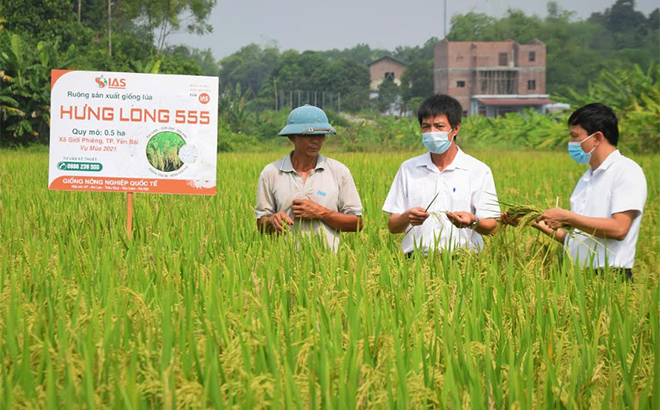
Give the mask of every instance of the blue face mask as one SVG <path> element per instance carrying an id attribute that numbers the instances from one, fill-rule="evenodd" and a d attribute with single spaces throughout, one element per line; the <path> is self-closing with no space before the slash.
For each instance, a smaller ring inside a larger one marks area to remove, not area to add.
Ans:
<path id="1" fill-rule="evenodd" d="M 578 163 L 583 164 L 589 164 L 592 152 L 598 147 L 596 145 L 592 150 L 587 153 L 582 149 L 581 144 L 593 136 L 595 133 L 590 135 L 581 141 L 574 141 L 568 143 L 568 151 L 571 158 Z"/>
<path id="2" fill-rule="evenodd" d="M 422 133 L 422 141 L 427 150 L 433 153 L 438 154 L 442 154 L 446 152 L 450 147 L 452 143 L 448 138 L 449 132 L 447 131 L 436 131 L 432 132 Z"/>

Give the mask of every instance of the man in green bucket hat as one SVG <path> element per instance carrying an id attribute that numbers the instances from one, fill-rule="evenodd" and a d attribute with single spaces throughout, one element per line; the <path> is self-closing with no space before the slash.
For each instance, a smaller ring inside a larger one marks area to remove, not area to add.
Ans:
<path id="1" fill-rule="evenodd" d="M 316 106 L 305 105 L 295 109 L 289 114 L 286 126 L 280 131 L 279 136 L 287 136 L 294 146 L 294 150 L 287 156 L 266 166 L 260 175 L 257 191 L 257 204 L 255 212 L 258 227 L 262 232 L 281 234 L 291 228 L 298 229 L 305 235 L 321 234 L 327 245 L 336 252 L 338 245 L 340 231 L 357 231 L 363 229 L 361 201 L 351 174 L 347 167 L 334 159 L 324 157 L 320 153 L 326 134 L 336 134 L 336 130 L 330 125 L 325 112 Z"/>

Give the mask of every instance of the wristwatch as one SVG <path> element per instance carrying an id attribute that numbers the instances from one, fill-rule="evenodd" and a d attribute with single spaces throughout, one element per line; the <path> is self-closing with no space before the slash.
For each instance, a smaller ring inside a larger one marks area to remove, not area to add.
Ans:
<path id="1" fill-rule="evenodd" d="M 468 226 L 469 228 L 474 230 L 475 229 L 478 227 L 479 219 L 479 217 L 475 215 L 475 221 Z"/>

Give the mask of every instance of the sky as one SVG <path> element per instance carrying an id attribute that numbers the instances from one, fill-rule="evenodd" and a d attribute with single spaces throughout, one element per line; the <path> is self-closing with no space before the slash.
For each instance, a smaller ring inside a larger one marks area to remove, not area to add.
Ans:
<path id="1" fill-rule="evenodd" d="M 209 21 L 213 28 L 213 33 L 202 36 L 179 33 L 171 34 L 168 40 L 169 45 L 183 44 L 200 49 L 211 49 L 215 58 L 219 59 L 237 51 L 242 47 L 252 43 L 263 45 L 276 44 L 281 50 L 292 49 L 301 51 L 349 48 L 361 43 L 366 43 L 372 48 L 382 48 L 392 50 L 398 46 L 413 46 L 420 45 L 433 36 L 443 39 L 445 31 L 444 0 L 261 0 L 218 0 Z M 447 0 L 447 15 L 462 14 L 472 11 L 496 17 L 502 17 L 509 8 L 522 10 L 526 15 L 547 16 L 547 0 Z M 594 12 L 601 12 L 615 3 L 615 0 L 555 0 L 562 9 L 575 12 L 575 19 L 586 19 Z M 647 15 L 660 5 L 660 0 L 636 0 L 636 9 Z"/>

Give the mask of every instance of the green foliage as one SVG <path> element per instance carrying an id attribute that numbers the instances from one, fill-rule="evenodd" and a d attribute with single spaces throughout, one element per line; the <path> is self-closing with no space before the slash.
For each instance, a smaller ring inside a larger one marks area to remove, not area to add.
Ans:
<path id="1" fill-rule="evenodd" d="M 218 152 L 250 151 L 258 151 L 260 147 L 264 147 L 266 149 L 264 145 L 258 143 L 260 142 L 254 135 L 235 132 L 230 124 L 228 124 L 226 118 L 223 116 L 218 118 Z"/>
<path id="2" fill-rule="evenodd" d="M 0 114 L 2 118 L 2 128 L 8 132 L 2 132 L 4 137 L 1 142 L 2 146 L 15 145 L 26 145 L 32 143 L 48 143 L 50 115 L 50 69 L 64 69 L 69 67 L 75 62 L 77 51 L 73 45 L 66 50 L 60 50 L 59 41 L 49 42 L 43 41 L 32 47 L 18 35 L 5 30 L 0 33 Z"/>
<path id="3" fill-rule="evenodd" d="M 529 149 L 542 150 L 563 149 L 568 140 L 568 129 L 564 118 L 545 114 L 539 114 L 534 110 L 527 110 L 524 114 L 510 113 L 502 117 L 490 118 L 482 116 L 475 116 L 464 119 L 457 143 L 474 147 L 480 147 L 484 148 L 495 147 L 514 149 Z"/>
<path id="4" fill-rule="evenodd" d="M 349 59 L 340 59 L 332 64 L 331 70 L 332 74 L 332 83 L 330 86 L 330 92 L 339 93 L 341 97 L 341 109 L 350 112 L 356 112 L 363 108 L 367 107 L 369 103 L 369 97 L 370 77 L 369 70 L 363 65 Z"/>
<path id="5" fill-rule="evenodd" d="M 272 70 L 278 65 L 280 57 L 280 53 L 278 49 L 274 47 L 267 47 L 263 48 L 256 44 L 251 44 L 242 48 L 238 51 L 224 58 L 220 62 L 220 67 L 219 76 L 221 89 L 229 87 L 235 87 L 238 83 L 242 89 L 248 92 L 250 98 L 255 98 L 264 87 L 265 84 L 269 82 Z"/>
<path id="6" fill-rule="evenodd" d="M 462 148 L 482 149 L 545 150 L 564 149 L 567 141 L 568 129 L 564 118 L 538 113 L 530 109 L 523 115 L 512 113 L 502 117 L 490 118 L 479 116 L 463 118 L 457 142 Z M 356 120 L 347 126 L 337 127 L 338 133 L 334 140 L 343 150 L 350 151 L 416 150 L 422 148 L 420 129 L 416 117 L 405 117 L 397 118 L 390 116 L 383 117 L 378 116 L 373 119 L 360 121 Z"/>
<path id="7" fill-rule="evenodd" d="M 162 56 L 162 63 L 159 71 L 164 74 L 200 75 L 204 74 L 197 63 L 194 59 L 175 53 L 171 54 L 165 52 Z"/>
<path id="8" fill-rule="evenodd" d="M 82 42 L 91 40 L 91 31 L 84 28 L 76 19 L 74 4 L 71 0 L 2 0 L 0 4 L 0 15 L 6 19 L 5 29 L 24 36 L 29 39 L 48 40 L 59 37 L 65 48 L 72 44 L 78 44 Z"/>
<path id="9" fill-rule="evenodd" d="M 248 125 L 254 122 L 255 113 L 248 109 L 247 93 L 243 92 L 240 83 L 233 87 L 228 87 L 219 95 L 218 110 L 219 115 L 231 128 L 235 133 L 243 133 Z"/>
<path id="10" fill-rule="evenodd" d="M 60 38 L 32 43 L 26 40 L 24 36 L 2 29 L 0 33 L 0 130 L 4 138 L 0 142 L 1 146 L 24 145 L 35 143 L 48 144 L 50 116 L 50 73 L 52 69 L 103 70 L 125 72 L 138 72 L 201 75 L 202 73 L 194 58 L 187 58 L 192 52 L 185 47 L 170 51 L 157 58 L 154 47 L 125 34 L 118 34 L 114 39 L 114 52 L 112 57 L 108 56 L 107 49 L 89 44 L 84 45 L 82 49 L 71 44 L 64 48 Z M 145 49 L 155 51 L 145 55 Z"/>
<path id="11" fill-rule="evenodd" d="M 621 138 L 620 144 L 633 152 L 660 152 L 660 135 L 658 127 L 660 123 L 660 65 L 652 64 L 645 73 L 640 66 L 635 65 L 632 70 L 616 69 L 612 71 L 603 70 L 593 82 L 589 82 L 589 86 L 586 92 L 578 92 L 569 88 L 565 100 L 576 108 L 594 102 L 603 102 L 610 106 L 616 111 L 620 122 Z"/>
<path id="12" fill-rule="evenodd" d="M 436 37 L 431 37 L 421 46 L 398 46 L 391 55 L 398 60 L 407 63 L 412 63 L 416 61 L 428 61 L 434 59 L 434 51 L 436 44 L 441 40 Z"/>
<path id="13" fill-rule="evenodd" d="M 389 112 L 398 112 L 401 107 L 401 93 L 399 88 L 393 80 L 386 79 L 379 85 L 378 92 L 378 96 L 375 101 L 377 110 L 382 113 Z"/>
<path id="14" fill-rule="evenodd" d="M 138 22 L 142 20 L 146 21 L 146 25 L 154 34 L 154 38 L 159 52 L 163 50 L 165 46 L 167 37 L 172 33 L 184 28 L 187 32 L 200 35 L 212 32 L 212 27 L 208 22 L 208 18 L 212 10 L 216 3 L 216 0 L 152 0 L 146 3 L 140 2 L 140 13 L 138 19 L 132 20 Z"/>
<path id="15" fill-rule="evenodd" d="M 434 90 L 433 60 L 417 60 L 408 65 L 401 78 L 401 94 L 406 105 L 414 98 L 427 98 L 433 94 Z"/>
<path id="16" fill-rule="evenodd" d="M 373 49 L 367 44 L 362 43 L 350 48 L 346 48 L 342 50 L 335 49 L 319 52 L 328 58 L 332 60 L 348 59 L 366 65 L 378 59 L 391 54 L 390 51 L 383 49 Z"/>

